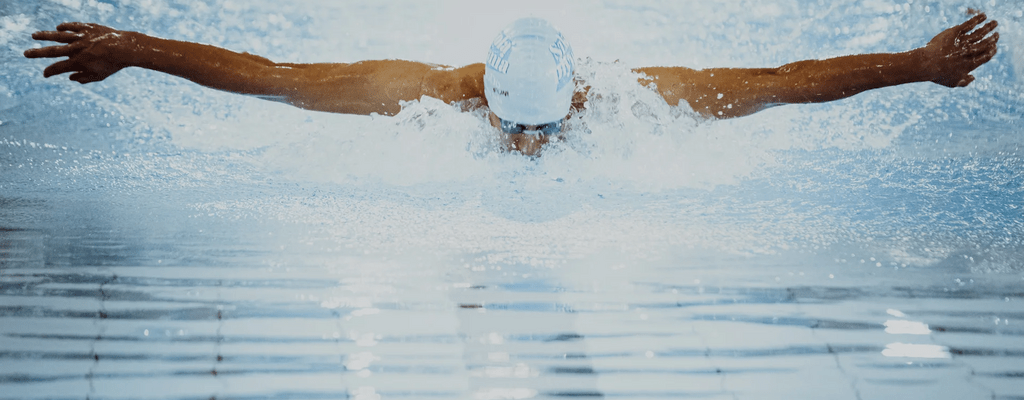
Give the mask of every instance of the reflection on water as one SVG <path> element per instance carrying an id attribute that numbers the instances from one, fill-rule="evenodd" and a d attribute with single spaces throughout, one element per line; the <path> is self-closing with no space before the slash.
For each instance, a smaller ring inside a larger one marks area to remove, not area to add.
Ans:
<path id="1" fill-rule="evenodd" d="M 886 333 L 895 334 L 929 335 L 931 332 L 927 325 L 920 322 L 897 320 L 889 320 L 884 323 L 886 329 Z"/>
<path id="2" fill-rule="evenodd" d="M 885 350 L 882 351 L 882 354 L 887 357 L 922 358 L 951 358 L 949 348 L 945 346 L 918 344 L 892 343 L 887 345 Z"/>
<path id="3" fill-rule="evenodd" d="M 796 261 L 780 266 L 748 258 L 658 266 L 612 263 L 598 259 L 581 260 L 553 268 L 508 264 L 486 265 L 424 258 L 412 269 L 408 259 L 338 254 L 321 259 L 316 246 L 291 250 L 289 238 L 274 243 L 281 252 L 262 252 L 261 230 L 209 226 L 204 229 L 237 231 L 237 237 L 219 236 L 220 243 L 160 243 L 159 239 L 97 234 L 95 229 L 57 235 L 47 230 L 3 230 L 0 234 L 0 380 L 4 398 L 392 398 L 532 399 L 572 397 L 647 398 L 705 397 L 710 398 L 886 398 L 895 393 L 913 398 L 1010 398 L 1021 395 L 1019 364 L 1024 355 L 1024 332 L 1019 327 L 1020 283 L 977 275 L 962 286 L 963 278 L 914 268 L 882 273 L 872 265 L 845 270 L 842 279 L 807 278 L 795 270 L 816 268 Z M 58 254 L 74 263 L 44 262 L 46 254 Z M 257 262 L 238 262 L 246 254 L 260 254 Z"/>

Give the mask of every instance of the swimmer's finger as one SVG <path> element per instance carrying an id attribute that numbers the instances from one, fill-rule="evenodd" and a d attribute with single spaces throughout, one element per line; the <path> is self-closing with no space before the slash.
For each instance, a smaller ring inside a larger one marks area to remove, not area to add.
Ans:
<path id="1" fill-rule="evenodd" d="M 32 34 L 32 38 L 36 40 L 51 41 L 62 43 L 71 43 L 81 38 L 81 34 L 69 32 L 55 31 L 40 31 Z"/>
<path id="2" fill-rule="evenodd" d="M 975 80 L 975 78 L 973 75 L 969 75 L 965 78 L 958 82 L 957 86 L 960 87 L 965 87 L 967 86 Z"/>
<path id="3" fill-rule="evenodd" d="M 998 32 L 997 32 L 995 33 L 994 33 L 989 37 L 982 41 L 980 44 L 986 47 L 990 47 L 994 49 L 995 49 L 998 42 L 999 38 L 1000 37 Z"/>
<path id="4" fill-rule="evenodd" d="M 965 34 L 981 23 L 986 20 L 987 16 L 983 13 L 981 13 L 969 19 L 955 28 L 959 34 Z"/>
<path id="5" fill-rule="evenodd" d="M 978 42 L 964 44 L 955 54 L 956 54 L 962 57 L 972 57 L 986 52 L 995 46 L 998 39 L 998 34 L 993 34 L 993 35 Z"/>
<path id="6" fill-rule="evenodd" d="M 974 60 L 979 66 L 991 60 L 997 53 L 997 49 L 994 45 L 986 51 L 976 56 L 975 56 Z"/>
<path id="7" fill-rule="evenodd" d="M 66 22 L 58 25 L 56 28 L 59 31 L 65 31 L 78 32 L 95 27 L 95 25 L 86 23 L 76 22 Z"/>
<path id="8" fill-rule="evenodd" d="M 64 60 L 55 63 L 49 66 L 44 70 L 43 74 L 45 78 L 61 74 L 78 70 L 77 65 L 70 60 Z"/>
<path id="9" fill-rule="evenodd" d="M 991 21 L 968 35 L 968 39 L 971 41 L 978 41 L 983 39 L 987 35 L 993 31 L 998 25 L 997 21 Z"/>
<path id="10" fill-rule="evenodd" d="M 58 46 L 52 46 L 33 49 L 29 49 L 24 52 L 25 57 L 30 58 L 52 58 L 69 56 L 78 51 L 78 48 L 67 45 L 62 45 Z"/>
<path id="11" fill-rule="evenodd" d="M 969 55 L 975 55 L 987 53 L 991 51 L 994 54 L 999 37 L 998 33 L 994 33 L 993 35 L 979 42 L 972 46 L 969 50 Z"/>

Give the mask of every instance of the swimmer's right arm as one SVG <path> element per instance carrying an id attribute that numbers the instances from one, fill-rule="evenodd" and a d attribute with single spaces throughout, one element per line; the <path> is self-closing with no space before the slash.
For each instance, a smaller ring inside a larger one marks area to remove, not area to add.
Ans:
<path id="1" fill-rule="evenodd" d="M 400 102 L 414 100 L 425 94 L 450 102 L 482 96 L 482 63 L 457 69 L 440 67 L 423 63 L 398 60 L 365 61 L 354 63 L 290 64 L 273 62 L 265 58 L 246 53 L 238 53 L 214 46 L 157 38 L 134 32 L 121 31 L 97 24 L 72 22 L 58 25 L 56 31 L 43 31 L 32 34 L 34 39 L 59 42 L 65 44 L 27 50 L 24 55 L 29 58 L 46 58 L 69 57 L 44 69 L 45 77 L 71 72 L 69 79 L 83 84 L 100 81 L 127 67 L 139 67 L 175 75 L 210 88 L 280 101 L 305 109 L 338 113 L 394 115 L 401 110 Z"/>

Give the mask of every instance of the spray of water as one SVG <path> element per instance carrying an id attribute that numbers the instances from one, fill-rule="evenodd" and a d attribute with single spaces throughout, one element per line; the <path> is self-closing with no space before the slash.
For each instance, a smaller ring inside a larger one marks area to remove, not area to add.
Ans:
<path id="1" fill-rule="evenodd" d="M 970 88 L 955 90 L 920 84 L 868 93 L 833 104 L 777 107 L 742 119 L 712 122 L 699 119 L 685 106 L 667 105 L 656 93 L 640 85 L 632 68 L 655 65 L 755 67 L 843 54 L 904 50 L 923 44 L 935 33 L 964 19 L 965 7 L 953 1 L 899 3 L 886 1 L 823 3 L 806 1 L 652 4 L 631 3 L 530 5 L 515 15 L 498 5 L 475 7 L 480 16 L 445 25 L 459 4 L 386 8 L 314 2 L 284 6 L 255 2 L 66 1 L 15 2 L 0 6 L 0 54 L 6 67 L 0 74 L 0 131 L 5 193 L 57 193 L 74 198 L 82 190 L 170 203 L 216 217 L 289 221 L 309 228 L 309 235 L 329 238 L 333 246 L 389 253 L 411 248 L 443 253 L 474 253 L 493 260 L 559 260 L 616 249 L 635 255 L 668 254 L 695 247 L 748 255 L 800 251 L 830 253 L 841 247 L 866 248 L 897 264 L 930 265 L 972 248 L 991 270 L 1012 270 L 1022 228 L 1018 222 L 1021 186 L 1022 15 L 1011 3 L 987 4 L 985 11 L 1000 22 L 1001 52 Z M 67 20 L 95 21 L 165 37 L 204 42 L 293 62 L 350 62 L 364 59 L 401 58 L 452 64 L 480 62 L 492 32 L 477 33 L 523 15 L 545 16 L 561 28 L 582 57 L 577 73 L 591 89 L 586 109 L 573 116 L 565 137 L 535 159 L 503 152 L 483 114 L 428 98 L 407 103 L 396 117 L 330 115 L 214 91 L 149 71 L 127 70 L 101 83 L 83 86 L 41 77 L 42 62 L 20 58 L 20 52 L 34 44 L 26 35 Z M 171 191 L 157 199 L 143 193 Z M 27 182 L 45 182 L 42 190 Z"/>

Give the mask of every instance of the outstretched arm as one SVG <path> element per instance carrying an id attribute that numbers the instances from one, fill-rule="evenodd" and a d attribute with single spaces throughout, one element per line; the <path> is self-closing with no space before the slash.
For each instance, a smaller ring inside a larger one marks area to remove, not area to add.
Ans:
<path id="1" fill-rule="evenodd" d="M 995 56 L 998 33 L 992 33 L 998 23 L 992 21 L 978 28 L 987 18 L 983 13 L 940 33 L 924 47 L 902 53 L 856 55 L 820 60 L 801 61 L 774 68 L 752 69 L 736 69 L 722 68 L 699 70 L 677 67 L 653 67 L 635 69 L 646 76 L 641 82 L 647 84 L 653 83 L 660 94 L 672 105 L 685 100 L 697 112 L 708 117 L 725 118 L 749 115 L 769 107 L 782 104 L 827 102 L 852 96 L 867 90 L 915 82 L 934 82 L 949 87 L 965 87 L 975 79 L 970 73 Z"/>
<path id="2" fill-rule="evenodd" d="M 59 42 L 63 45 L 26 50 L 25 56 L 31 58 L 69 57 L 44 69 L 45 77 L 71 72 L 70 79 L 83 84 L 102 80 L 126 67 L 141 67 L 181 77 L 207 87 L 280 101 L 307 109 L 340 113 L 393 115 L 401 110 L 399 102 L 418 99 L 424 94 L 450 102 L 483 96 L 482 80 L 483 66 L 478 64 L 456 69 L 415 62 L 395 60 L 366 61 L 349 64 L 293 64 L 275 63 L 265 58 L 245 53 L 238 53 L 212 46 L 157 38 L 134 32 L 120 31 L 100 25 L 81 23 L 63 23 L 56 30 L 33 33 L 33 39 Z"/>

